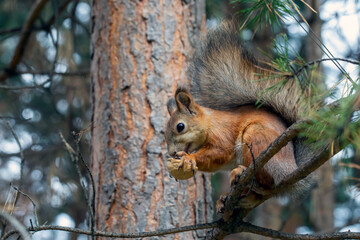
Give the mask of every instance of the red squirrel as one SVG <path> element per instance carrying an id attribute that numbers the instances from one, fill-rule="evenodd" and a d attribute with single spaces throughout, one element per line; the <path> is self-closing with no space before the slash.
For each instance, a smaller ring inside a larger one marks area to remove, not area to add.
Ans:
<path id="1" fill-rule="evenodd" d="M 167 105 L 170 116 L 165 135 L 169 154 L 171 155 L 166 164 L 171 175 L 178 179 L 186 179 L 192 177 L 197 171 L 214 172 L 220 170 L 231 170 L 230 183 L 234 180 L 235 176 L 242 173 L 262 151 L 282 133 L 286 130 L 287 126 L 306 115 L 304 100 L 304 93 L 294 79 L 290 79 L 274 91 L 266 89 L 284 80 L 275 71 L 260 65 L 248 52 L 242 45 L 234 24 L 225 21 L 217 29 L 209 31 L 205 41 L 195 55 L 189 69 L 189 76 L 191 80 L 191 87 L 190 91 L 185 88 L 178 88 L 173 99 L 170 99 Z M 297 167 L 296 159 L 303 159 L 304 151 L 303 142 L 290 142 L 284 147 L 261 169 L 256 174 L 256 182 L 265 189 L 273 189 L 287 175 L 294 171 Z M 301 181 L 294 185 L 294 190 L 301 190 L 306 186 L 306 181 Z M 255 105 L 260 101 L 261 107 Z"/>

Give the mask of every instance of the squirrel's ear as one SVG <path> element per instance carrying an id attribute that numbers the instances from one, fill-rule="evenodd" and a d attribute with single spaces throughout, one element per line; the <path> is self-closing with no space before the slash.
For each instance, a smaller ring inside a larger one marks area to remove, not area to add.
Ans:
<path id="1" fill-rule="evenodd" d="M 176 102 L 174 98 L 171 98 L 167 103 L 167 108 L 170 115 L 171 117 L 176 110 L 177 110 L 177 106 Z"/>
<path id="2" fill-rule="evenodd" d="M 182 91 L 178 89 L 175 95 L 175 98 L 177 106 L 180 112 L 185 113 L 196 114 L 194 103 L 192 96 L 186 91 Z"/>

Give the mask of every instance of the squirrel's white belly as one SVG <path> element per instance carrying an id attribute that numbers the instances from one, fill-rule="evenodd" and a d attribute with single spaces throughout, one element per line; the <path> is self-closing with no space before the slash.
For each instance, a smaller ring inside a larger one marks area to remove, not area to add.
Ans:
<path id="1" fill-rule="evenodd" d="M 229 171 L 230 171 L 239 166 L 239 165 L 243 165 L 242 150 L 243 146 L 242 142 L 237 142 L 234 149 L 235 153 L 235 154 L 232 160 L 221 168 L 220 170 Z"/>

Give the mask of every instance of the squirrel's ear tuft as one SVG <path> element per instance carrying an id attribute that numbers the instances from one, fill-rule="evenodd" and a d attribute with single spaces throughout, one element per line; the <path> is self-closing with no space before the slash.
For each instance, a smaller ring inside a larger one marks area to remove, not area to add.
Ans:
<path id="1" fill-rule="evenodd" d="M 191 95 L 186 89 L 178 88 L 175 95 L 175 98 L 177 106 L 180 112 L 185 113 L 196 114 L 195 108 L 195 104 Z"/>
<path id="2" fill-rule="evenodd" d="M 168 100 L 167 104 L 167 108 L 170 115 L 171 117 L 176 110 L 177 110 L 177 106 L 176 102 L 174 98 L 172 98 Z"/>

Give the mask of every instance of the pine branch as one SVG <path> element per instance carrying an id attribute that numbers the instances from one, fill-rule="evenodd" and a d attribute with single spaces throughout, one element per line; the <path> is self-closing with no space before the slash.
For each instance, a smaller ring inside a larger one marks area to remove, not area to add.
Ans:
<path id="1" fill-rule="evenodd" d="M 297 76 L 305 69 L 316 64 L 326 61 L 335 61 L 333 60 L 347 62 L 352 64 L 359 65 L 360 65 L 360 61 L 355 60 L 351 59 L 341 58 L 325 58 L 323 59 L 318 59 L 307 63 L 300 68 L 294 73 L 293 72 L 292 76 Z"/>
<path id="2" fill-rule="evenodd" d="M 280 182 L 270 194 L 259 197 L 252 206 L 246 208 L 252 200 L 246 201 L 246 197 L 243 199 L 246 205 L 239 204 L 239 199 L 242 199 L 242 194 L 250 182 L 251 166 L 240 176 L 239 182 L 232 187 L 228 198 L 225 202 L 225 215 L 224 213 L 226 223 L 219 228 L 216 228 L 209 232 L 207 239 L 215 240 L 216 239 L 220 239 L 229 234 L 244 231 L 241 229 L 236 229 L 242 222 L 244 217 L 254 208 L 273 196 L 283 192 L 299 181 L 307 177 L 321 166 L 334 155 L 346 147 L 348 143 L 348 139 L 340 138 L 343 131 L 339 129 L 338 133 L 332 143 L 332 148 L 327 144 L 317 151 L 313 157 L 304 164 L 300 166 L 293 172 Z M 301 126 L 309 121 L 303 121 L 295 123 L 291 126 L 262 152 L 255 161 L 260 168 L 288 142 L 298 134 L 303 126 Z M 352 108 L 344 125 L 346 125 L 350 123 L 353 114 L 360 106 L 360 90 L 357 91 L 351 105 Z M 336 236 L 323 235 L 324 238 L 313 237 L 315 238 L 282 238 L 285 239 L 343 239 Z M 240 208 L 235 210 L 236 207 Z"/>

